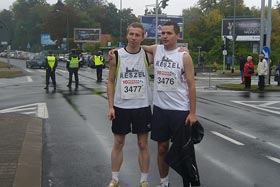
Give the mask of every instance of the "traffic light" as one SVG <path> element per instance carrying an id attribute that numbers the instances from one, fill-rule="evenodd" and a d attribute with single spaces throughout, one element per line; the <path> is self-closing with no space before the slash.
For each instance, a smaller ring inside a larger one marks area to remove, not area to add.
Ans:
<path id="1" fill-rule="evenodd" d="M 167 8 L 165 7 L 169 5 L 166 3 L 170 0 L 162 0 L 162 8 L 164 9 Z"/>
<path id="2" fill-rule="evenodd" d="M 226 36 L 225 38 L 225 50 L 228 50 L 229 49 L 230 41 Z"/>

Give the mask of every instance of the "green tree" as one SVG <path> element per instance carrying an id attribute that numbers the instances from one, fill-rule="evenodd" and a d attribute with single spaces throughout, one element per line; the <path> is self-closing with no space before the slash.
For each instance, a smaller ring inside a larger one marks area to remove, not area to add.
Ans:
<path id="1" fill-rule="evenodd" d="M 12 11 L 14 15 L 15 23 L 14 28 L 14 32 L 12 45 L 17 49 L 27 50 L 27 44 L 29 43 L 32 49 L 33 48 L 34 49 L 38 47 L 40 42 L 40 37 L 42 26 L 42 20 L 47 14 L 48 8 L 45 0 L 17 0 L 12 6 Z M 19 36 L 23 36 L 24 37 L 19 37 Z"/>

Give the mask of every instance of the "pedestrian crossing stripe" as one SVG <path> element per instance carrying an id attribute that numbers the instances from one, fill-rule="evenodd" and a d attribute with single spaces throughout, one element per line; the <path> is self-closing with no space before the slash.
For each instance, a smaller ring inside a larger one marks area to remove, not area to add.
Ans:
<path id="1" fill-rule="evenodd" d="M 232 102 L 246 106 L 254 108 L 260 110 L 276 114 L 280 115 L 280 101 L 232 101 Z"/>
<path id="2" fill-rule="evenodd" d="M 32 104 L 31 104 L 19 106 L 14 107 L 0 110 L 0 113 L 18 113 L 30 115 L 35 115 L 35 116 L 40 118 L 47 119 L 48 117 L 48 112 L 46 103 L 34 103 Z"/>

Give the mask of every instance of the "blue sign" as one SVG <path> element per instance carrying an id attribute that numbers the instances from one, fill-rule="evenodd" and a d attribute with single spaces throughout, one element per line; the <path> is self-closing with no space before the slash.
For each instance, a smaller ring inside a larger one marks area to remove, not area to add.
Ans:
<path id="1" fill-rule="evenodd" d="M 119 42 L 119 48 L 121 48 L 125 47 L 125 46 L 124 42 Z"/>
<path id="2" fill-rule="evenodd" d="M 269 60 L 271 53 L 270 55 L 270 51 L 269 47 L 266 46 L 262 48 L 264 49 L 261 50 L 261 54 L 263 54 L 265 59 L 268 60 Z"/>
<path id="3" fill-rule="evenodd" d="M 151 39 L 155 39 L 155 35 L 156 19 L 155 15 L 150 15 L 152 16 L 142 16 L 141 18 L 141 22 L 145 30 L 145 38 Z M 158 37 L 162 36 L 161 35 L 161 29 L 162 25 L 168 21 L 172 21 L 177 23 L 179 25 L 180 29 L 180 39 L 183 39 L 183 26 L 184 22 L 182 17 L 177 16 L 158 16 L 158 28 L 157 26 L 158 32 Z"/>
<path id="4" fill-rule="evenodd" d="M 55 42 L 51 40 L 50 35 L 51 34 L 41 34 L 41 45 L 56 45 L 56 43 Z"/>

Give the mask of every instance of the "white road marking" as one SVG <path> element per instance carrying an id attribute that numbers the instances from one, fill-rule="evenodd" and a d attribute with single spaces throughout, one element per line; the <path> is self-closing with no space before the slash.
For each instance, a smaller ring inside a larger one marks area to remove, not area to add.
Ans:
<path id="1" fill-rule="evenodd" d="M 276 148 L 280 150 L 280 146 L 270 142 L 266 142 L 267 144 Z"/>
<path id="2" fill-rule="evenodd" d="M 280 110 L 280 108 L 278 107 L 272 107 L 268 105 L 271 105 L 280 103 L 280 101 L 232 101 L 232 102 L 246 106 L 254 108 L 260 110 L 280 115 L 280 111 L 274 111 L 276 110 Z M 253 104 L 251 103 L 255 103 L 255 104 Z M 260 103 L 258 104 L 256 104 L 256 103 Z"/>
<path id="3" fill-rule="evenodd" d="M 234 143 L 234 144 L 243 146 L 244 144 L 233 139 L 224 135 L 214 131 L 212 131 L 210 132 L 226 140 L 232 142 L 230 143 Z"/>
<path id="4" fill-rule="evenodd" d="M 0 113 L 7 113 L 16 112 L 24 114 L 34 114 L 38 117 L 40 118 L 47 119 L 49 117 L 46 103 L 34 103 L 32 104 L 24 105 L 0 110 Z"/>
<path id="5" fill-rule="evenodd" d="M 280 159 L 278 158 L 272 157 L 270 156 L 266 156 L 267 158 L 279 164 L 280 164 Z"/>
<path id="6" fill-rule="evenodd" d="M 211 163 L 213 164 L 222 170 L 226 173 L 227 173 L 235 178 L 239 179 L 239 180 L 244 182 L 245 184 L 245 186 L 251 186 L 254 182 L 250 180 L 250 177 L 248 177 L 241 172 L 240 171 L 240 170 L 232 166 L 227 162 L 223 162 L 223 161 L 217 159 L 217 157 L 213 156 L 210 155 L 212 154 L 204 154 L 204 152 L 197 146 L 196 148 L 195 146 L 195 151 L 201 152 L 203 154 L 199 154 Z"/>
<path id="7" fill-rule="evenodd" d="M 235 130 L 236 132 L 243 135 L 253 139 L 257 139 L 258 138 L 254 136 L 244 132 L 237 130 Z"/>
<path id="8" fill-rule="evenodd" d="M 22 114 L 30 115 L 31 114 L 35 114 L 36 116 L 36 112 L 34 111 L 30 112 L 22 112 Z"/>
<path id="9" fill-rule="evenodd" d="M 68 73 L 68 71 L 59 69 L 56 70 L 59 72 L 64 73 Z"/>
<path id="10" fill-rule="evenodd" d="M 27 76 L 27 82 L 33 82 L 32 78 L 29 76 Z"/>
<path id="11" fill-rule="evenodd" d="M 30 73 L 35 71 L 28 69 L 25 70 Z"/>
<path id="12" fill-rule="evenodd" d="M 35 110 L 38 108 L 36 107 L 26 107 L 28 108 L 24 107 L 25 108 L 19 107 L 14 107 L 9 109 L 3 110 L 1 111 L 10 112 L 18 112 L 30 110 Z"/>

